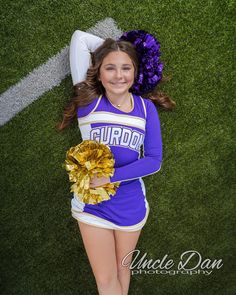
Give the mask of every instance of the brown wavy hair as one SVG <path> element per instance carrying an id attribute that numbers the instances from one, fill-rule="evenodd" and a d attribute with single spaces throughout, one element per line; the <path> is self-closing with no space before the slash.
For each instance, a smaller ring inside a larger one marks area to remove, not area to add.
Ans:
<path id="1" fill-rule="evenodd" d="M 139 63 L 138 58 L 135 47 L 132 43 L 126 41 L 116 40 L 118 41 L 108 38 L 91 54 L 92 64 L 88 70 L 87 75 L 85 80 L 73 86 L 73 94 L 71 98 L 66 105 L 64 109 L 63 118 L 62 122 L 57 123 L 56 128 L 60 131 L 69 126 L 69 125 L 76 116 L 78 107 L 86 106 L 90 103 L 101 94 L 105 95 L 105 89 L 102 84 L 98 79 L 100 74 L 100 68 L 102 64 L 104 58 L 111 52 L 118 51 L 122 51 L 128 54 L 132 61 L 134 66 L 134 81 L 137 76 L 138 72 Z M 152 92 L 145 94 L 145 98 L 152 100 L 154 104 L 166 110 L 172 110 L 176 105 L 174 101 L 164 93 L 156 88 Z M 159 82 L 168 81 L 170 77 L 163 77 Z M 130 90 L 132 93 L 132 86 Z"/>

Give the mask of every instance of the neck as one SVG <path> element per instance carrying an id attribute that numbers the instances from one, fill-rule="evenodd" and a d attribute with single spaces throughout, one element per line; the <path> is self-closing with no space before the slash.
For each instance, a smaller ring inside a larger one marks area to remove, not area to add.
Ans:
<path id="1" fill-rule="evenodd" d="M 105 94 L 110 101 L 112 101 L 112 103 L 117 105 L 118 104 L 124 104 L 127 100 L 128 99 L 130 98 L 130 92 L 129 92 L 122 94 L 116 94 L 118 95 L 110 94 L 109 92 L 105 92 L 107 93 Z"/>

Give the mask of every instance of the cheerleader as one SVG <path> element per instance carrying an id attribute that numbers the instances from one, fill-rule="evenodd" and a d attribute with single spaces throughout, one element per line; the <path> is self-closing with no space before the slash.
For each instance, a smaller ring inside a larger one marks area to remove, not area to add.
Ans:
<path id="1" fill-rule="evenodd" d="M 125 32 L 117 41 L 110 38 L 105 40 L 93 35 L 77 30 L 72 36 L 70 47 L 70 62 L 71 72 L 74 89 L 74 95 L 65 108 L 63 120 L 57 128 L 61 130 L 68 126 L 73 118 L 77 116 L 78 124 L 83 140 L 94 140 L 109 146 L 115 160 L 114 173 L 112 177 L 93 177 L 90 182 L 90 187 L 94 188 L 108 183 L 121 182 L 115 194 L 110 199 L 97 204 L 84 204 L 74 193 L 71 203 L 72 216 L 77 220 L 84 245 L 97 285 L 99 295 L 127 295 L 130 282 L 130 270 L 128 266 L 133 256 L 129 255 L 124 264 L 121 260 L 136 247 L 141 231 L 147 220 L 150 208 L 146 196 L 145 186 L 142 177 L 156 173 L 161 169 L 162 159 L 162 142 L 160 122 L 158 112 L 155 105 L 167 110 L 171 110 L 175 104 L 170 98 L 156 89 L 157 84 L 162 80 L 162 73 L 163 65 L 159 60 L 160 53 L 158 41 L 151 35 L 141 30 Z"/>

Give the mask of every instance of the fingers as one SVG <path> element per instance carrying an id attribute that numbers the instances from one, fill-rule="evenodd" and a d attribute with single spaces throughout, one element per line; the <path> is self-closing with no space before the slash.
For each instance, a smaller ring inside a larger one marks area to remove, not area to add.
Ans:
<path id="1" fill-rule="evenodd" d="M 90 187 L 92 188 L 96 187 L 97 178 L 97 174 L 93 174 L 95 175 L 90 179 Z"/>
<path id="2" fill-rule="evenodd" d="M 89 184 L 90 188 L 95 188 L 97 186 L 96 181 L 92 180 L 91 179 Z"/>

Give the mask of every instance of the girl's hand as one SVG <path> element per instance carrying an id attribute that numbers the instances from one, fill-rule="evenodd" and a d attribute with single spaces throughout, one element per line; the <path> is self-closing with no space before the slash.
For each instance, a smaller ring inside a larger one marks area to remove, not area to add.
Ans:
<path id="1" fill-rule="evenodd" d="M 90 184 L 90 188 L 94 188 L 100 186 L 101 186 L 107 183 L 110 183 L 110 178 L 108 177 L 99 177 L 99 179 L 95 173 L 95 175 L 92 179 L 91 177 Z"/>

